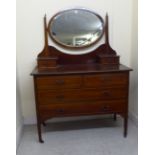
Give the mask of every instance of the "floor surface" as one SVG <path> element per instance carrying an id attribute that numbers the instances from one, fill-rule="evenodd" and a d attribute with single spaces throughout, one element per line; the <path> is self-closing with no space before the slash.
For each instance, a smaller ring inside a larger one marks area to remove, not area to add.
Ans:
<path id="1" fill-rule="evenodd" d="M 107 118 L 105 119 L 86 120 L 78 121 L 60 122 L 47 124 L 46 127 L 43 127 L 43 140 L 46 141 L 42 144 L 38 142 L 37 131 L 36 125 L 26 126 L 24 128 L 24 133 L 17 151 L 17 155 L 137 155 L 138 153 L 137 149 L 138 145 L 137 137 L 137 127 L 129 120 L 128 134 L 127 138 L 123 138 L 123 128 L 122 119 L 118 118 L 116 122 L 111 118 Z"/>

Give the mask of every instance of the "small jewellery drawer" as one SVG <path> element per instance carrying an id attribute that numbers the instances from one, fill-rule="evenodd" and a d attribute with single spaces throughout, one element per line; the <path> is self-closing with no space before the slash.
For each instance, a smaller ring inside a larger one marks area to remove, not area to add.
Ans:
<path id="1" fill-rule="evenodd" d="M 110 100 L 112 101 L 98 101 L 92 102 L 85 104 L 81 102 L 82 103 L 74 104 L 65 104 L 42 105 L 39 106 L 39 110 L 43 116 L 53 116 L 70 115 L 87 114 L 100 114 L 105 113 L 122 112 L 124 110 L 125 106 L 125 100 L 114 100 L 116 101 Z"/>
<path id="2" fill-rule="evenodd" d="M 40 89 L 54 89 L 69 88 L 79 88 L 81 85 L 82 79 L 81 81 L 81 76 L 51 76 L 53 77 L 49 76 L 46 76 L 42 77 L 37 77 L 36 81 L 37 85 L 37 88 Z"/>
<path id="3" fill-rule="evenodd" d="M 79 89 L 75 90 L 62 91 L 42 90 L 38 91 L 38 100 L 39 104 L 53 104 L 66 102 L 66 103 L 70 102 L 71 103 L 75 103 L 81 101 L 85 101 L 100 100 L 104 99 L 106 100 L 119 99 L 127 97 L 127 92 L 126 88 L 122 87 L 118 88 L 114 88 L 100 89 Z"/>
<path id="4" fill-rule="evenodd" d="M 96 87 L 107 86 L 111 86 L 111 87 L 115 85 L 126 85 L 128 81 L 128 74 L 124 73 L 104 73 L 106 74 L 90 75 L 85 75 L 84 78 L 84 83 L 85 87 Z"/>

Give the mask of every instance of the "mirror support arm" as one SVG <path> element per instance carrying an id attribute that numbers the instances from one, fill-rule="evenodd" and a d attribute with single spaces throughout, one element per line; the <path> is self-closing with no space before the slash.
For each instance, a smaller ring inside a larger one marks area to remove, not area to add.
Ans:
<path id="1" fill-rule="evenodd" d="M 109 27 L 108 14 L 106 12 L 106 19 L 105 23 L 106 21 L 105 32 L 105 42 L 108 46 L 109 44 Z"/>
<path id="2" fill-rule="evenodd" d="M 44 46 L 45 56 L 48 56 L 49 52 L 48 51 L 48 34 L 46 33 L 48 33 L 46 19 L 46 15 L 45 13 L 44 20 L 44 33 L 45 45 Z"/>

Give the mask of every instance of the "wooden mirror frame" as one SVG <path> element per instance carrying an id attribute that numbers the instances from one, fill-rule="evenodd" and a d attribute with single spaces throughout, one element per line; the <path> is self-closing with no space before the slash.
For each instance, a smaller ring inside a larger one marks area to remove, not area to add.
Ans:
<path id="1" fill-rule="evenodd" d="M 64 10 L 57 13 L 49 20 L 47 28 L 48 33 L 53 42 L 64 48 L 74 50 L 78 50 L 93 46 L 95 44 L 102 38 L 105 32 L 105 26 L 103 25 L 104 23 L 104 21 L 100 15 L 92 11 L 86 9 L 80 8 L 74 8 L 72 9 Z M 68 11 L 72 11 L 73 10 L 80 10 L 88 12 L 90 12 L 90 13 L 95 15 L 100 20 L 102 24 L 103 30 L 101 34 L 97 40 L 96 40 L 90 44 L 82 46 L 74 46 L 66 45 L 62 43 L 53 37 L 51 34 L 50 27 L 51 29 L 51 24 L 54 20 L 55 17 L 64 12 Z"/>

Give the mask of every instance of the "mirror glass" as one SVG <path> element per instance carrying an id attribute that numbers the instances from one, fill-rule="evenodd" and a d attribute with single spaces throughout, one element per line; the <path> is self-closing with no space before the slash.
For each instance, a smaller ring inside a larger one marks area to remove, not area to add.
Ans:
<path id="1" fill-rule="evenodd" d="M 104 23 L 102 18 L 98 15 L 88 10 L 82 9 L 73 9 L 69 10 L 66 10 L 61 12 L 56 15 L 50 20 L 48 28 L 49 28 L 49 33 L 51 37 L 53 40 L 61 45 L 68 47 L 85 47 L 90 45 L 98 41 L 102 36 L 104 28 Z"/>

